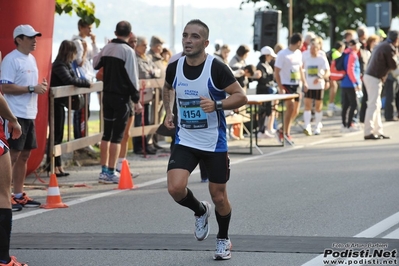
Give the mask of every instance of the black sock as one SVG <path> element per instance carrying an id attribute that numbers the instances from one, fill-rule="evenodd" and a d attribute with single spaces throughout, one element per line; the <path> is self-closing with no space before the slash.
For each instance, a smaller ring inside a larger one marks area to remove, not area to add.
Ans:
<path id="1" fill-rule="evenodd" d="M 228 234 L 229 226 L 231 215 L 231 210 L 230 213 L 228 215 L 224 216 L 222 216 L 215 210 L 216 219 L 219 227 L 219 232 L 218 230 L 217 238 L 226 239 L 228 239 Z"/>
<path id="2" fill-rule="evenodd" d="M 197 216 L 203 216 L 201 215 L 205 214 L 206 210 L 203 204 L 197 200 L 194 196 L 192 192 L 189 188 L 185 188 L 187 189 L 187 193 L 186 197 L 179 201 L 177 203 L 190 209 L 194 211 L 196 217 Z"/>
<path id="3" fill-rule="evenodd" d="M 6 209 L 0 208 L 0 263 L 2 263 L 6 264 L 10 262 L 9 250 L 10 246 L 11 224 L 12 224 L 12 213 L 11 209 Z"/>

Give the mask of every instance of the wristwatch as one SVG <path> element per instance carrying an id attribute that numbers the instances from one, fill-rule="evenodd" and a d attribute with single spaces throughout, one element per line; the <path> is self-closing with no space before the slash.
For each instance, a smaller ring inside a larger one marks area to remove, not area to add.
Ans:
<path id="1" fill-rule="evenodd" d="M 35 87 L 30 85 L 29 87 L 28 85 L 28 89 L 29 93 L 33 93 L 35 89 Z"/>
<path id="2" fill-rule="evenodd" d="M 222 101 L 215 101 L 215 104 L 216 110 L 223 110 L 223 106 Z"/>

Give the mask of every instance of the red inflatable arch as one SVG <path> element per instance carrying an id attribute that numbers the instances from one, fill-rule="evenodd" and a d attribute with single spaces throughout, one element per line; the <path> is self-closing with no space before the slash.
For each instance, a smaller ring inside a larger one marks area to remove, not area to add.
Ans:
<path id="1" fill-rule="evenodd" d="M 39 75 L 39 83 L 45 77 L 49 83 L 51 67 L 53 28 L 54 27 L 55 5 L 55 0 L 27 1 L 17 0 L 0 1 L 0 16 L 1 20 L 0 27 L 0 49 L 3 57 L 14 49 L 15 45 L 13 41 L 13 31 L 15 27 L 21 24 L 29 24 L 37 31 L 42 32 L 42 37 L 37 37 L 37 50 L 32 53 L 35 57 L 38 65 Z M 36 120 L 36 128 L 38 148 L 32 151 L 28 164 L 27 175 L 36 170 L 40 165 L 45 154 L 47 133 L 48 117 L 48 93 L 38 97 L 38 114 Z"/>

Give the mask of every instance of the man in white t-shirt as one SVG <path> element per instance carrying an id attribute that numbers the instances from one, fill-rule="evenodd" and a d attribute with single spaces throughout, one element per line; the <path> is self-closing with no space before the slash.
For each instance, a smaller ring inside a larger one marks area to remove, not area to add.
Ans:
<path id="1" fill-rule="evenodd" d="M 31 150 L 37 148 L 35 128 L 35 120 L 37 113 L 37 108 L 38 94 L 44 94 L 47 90 L 47 82 L 44 78 L 42 83 L 38 83 L 38 70 L 35 57 L 30 53 L 36 49 L 36 37 L 43 35 L 36 31 L 29 25 L 19 25 L 14 29 L 13 36 L 17 48 L 8 54 L 4 59 L 1 65 L 1 80 L 4 96 L 13 114 L 17 117 L 18 121 L 22 128 L 22 133 L 21 137 L 17 139 L 13 139 L 13 133 L 5 132 L 10 134 L 8 138 L 13 169 L 12 174 L 14 194 L 12 196 L 12 200 L 13 210 L 20 210 L 24 207 L 38 207 L 42 204 L 28 197 L 23 190 L 23 186 L 25 179 L 27 166 L 27 162 L 31 154 Z"/>
<path id="2" fill-rule="evenodd" d="M 311 111 L 313 100 L 315 101 L 315 127 L 314 134 L 318 136 L 321 132 L 322 124 L 321 122 L 323 113 L 322 113 L 324 90 L 326 81 L 328 78 L 330 73 L 328 61 L 324 53 L 320 53 L 321 45 L 320 40 L 316 38 L 310 41 L 310 46 L 309 55 L 305 56 L 305 53 L 303 56 L 303 68 L 305 72 L 306 81 L 308 85 L 308 88 L 304 89 L 304 114 L 303 114 L 305 125 L 304 133 L 309 136 L 312 135 L 311 124 L 310 126 L 311 118 Z"/>
<path id="3" fill-rule="evenodd" d="M 297 94 L 301 95 L 298 91 L 301 82 L 304 89 L 307 89 L 307 83 L 305 79 L 302 67 L 302 54 L 299 49 L 302 45 L 302 37 L 300 33 L 295 33 L 290 39 L 289 47 L 279 52 L 276 59 L 274 72 L 280 95 L 281 94 Z M 286 140 L 290 143 L 292 143 L 291 131 L 291 126 L 293 121 L 299 113 L 300 101 L 301 96 L 294 99 L 296 100 L 286 100 L 285 102 L 287 109 L 284 116 L 284 125 L 283 130 L 280 130 L 279 135 L 279 140 L 282 141 Z"/>

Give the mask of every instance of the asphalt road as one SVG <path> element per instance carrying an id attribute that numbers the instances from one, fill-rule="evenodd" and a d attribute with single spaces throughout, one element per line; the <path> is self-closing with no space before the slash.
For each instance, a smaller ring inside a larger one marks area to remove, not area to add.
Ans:
<path id="1" fill-rule="evenodd" d="M 199 242 L 193 238 L 194 218 L 191 212 L 173 202 L 166 189 L 166 174 L 167 154 L 145 157 L 129 155 L 131 171 L 140 171 L 140 177 L 134 180 L 138 189 L 125 191 L 116 190 L 114 185 L 96 185 L 99 166 L 67 169 L 72 173 L 71 178 L 59 180 L 62 198 L 69 208 L 48 210 L 40 209 L 26 209 L 14 215 L 12 242 L 12 254 L 34 266 L 141 265 L 145 266 L 212 265 L 248 266 L 257 265 L 284 266 L 311 265 L 319 266 L 336 264 L 327 264 L 321 254 L 327 250 L 338 253 L 346 250 L 359 251 L 369 249 L 371 253 L 376 246 L 387 252 L 384 260 L 393 259 L 391 265 L 399 265 L 397 254 L 388 252 L 399 249 L 399 126 L 398 122 L 385 123 L 385 133 L 391 136 L 391 140 L 363 141 L 362 132 L 339 134 L 339 121 L 326 121 L 322 136 L 305 137 L 297 131 L 294 146 L 260 148 L 261 154 L 255 148 L 254 155 L 231 155 L 231 178 L 228 184 L 229 198 L 233 207 L 230 234 L 233 245 L 232 260 L 220 262 L 212 260 L 217 226 L 213 212 L 210 219 L 211 234 L 207 240 Z M 189 186 L 199 200 L 210 200 L 206 184 L 201 183 L 197 169 L 191 177 Z M 36 199 L 46 202 L 46 191 L 37 186 L 27 186 L 27 192 Z M 363 263 L 352 255 L 340 265 L 379 265 L 370 258 Z M 247 139 L 233 143 L 231 149 L 242 149 L 247 146 Z M 349 243 L 353 246 L 345 248 L 341 246 Z M 29 182 L 41 183 L 31 178 Z"/>

